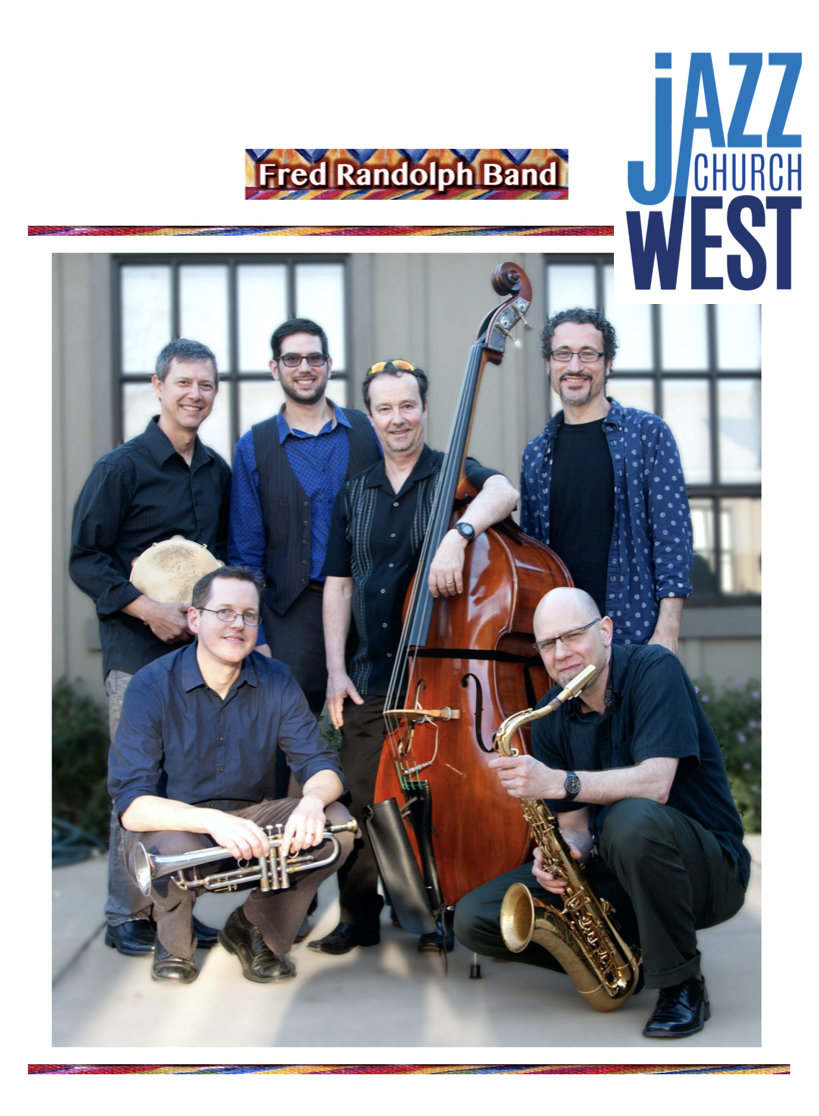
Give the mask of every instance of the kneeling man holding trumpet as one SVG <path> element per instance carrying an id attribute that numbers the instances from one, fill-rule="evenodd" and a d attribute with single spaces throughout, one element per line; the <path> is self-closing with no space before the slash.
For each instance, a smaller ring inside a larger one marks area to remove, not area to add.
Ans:
<path id="1" fill-rule="evenodd" d="M 139 670 L 126 691 L 121 717 L 109 756 L 109 789 L 127 835 L 130 858 L 139 884 L 153 899 L 157 928 L 152 975 L 158 981 L 189 983 L 197 978 L 192 912 L 199 890 L 232 890 L 237 884 L 258 883 L 218 935 L 222 945 L 239 958 L 245 978 L 264 983 L 294 978 L 295 967 L 287 955 L 319 884 L 336 870 L 352 852 L 355 824 L 337 800 L 346 790 L 339 765 L 319 733 L 314 717 L 289 668 L 254 651 L 259 620 L 260 586 L 255 574 L 238 567 L 222 567 L 203 577 L 195 586 L 187 621 L 197 640 Z M 276 751 L 281 746 L 304 793 L 301 799 L 272 800 Z M 253 863 L 238 868 L 230 859 Z"/>

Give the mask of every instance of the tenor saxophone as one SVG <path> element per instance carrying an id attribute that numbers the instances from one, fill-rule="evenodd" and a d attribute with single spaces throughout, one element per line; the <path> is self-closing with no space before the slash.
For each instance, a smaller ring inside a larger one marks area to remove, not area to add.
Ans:
<path id="1" fill-rule="evenodd" d="M 596 898 L 579 863 L 572 856 L 554 815 L 541 799 L 521 800 L 523 812 L 533 837 L 542 854 L 544 871 L 566 883 L 561 909 L 537 899 L 523 883 L 515 883 L 506 892 L 501 906 L 500 927 L 505 945 L 512 952 L 521 952 L 533 941 L 550 952 L 569 976 L 588 1004 L 599 1012 L 612 1011 L 626 1002 L 635 990 L 641 960 L 639 951 L 630 949 L 620 935 L 611 915 L 611 904 Z M 495 736 L 494 747 L 499 754 L 514 756 L 519 753 L 510 744 L 513 735 L 524 725 L 552 712 L 567 699 L 577 696 L 596 673 L 595 666 L 587 666 L 544 708 L 537 710 L 528 709 L 505 719 Z"/>

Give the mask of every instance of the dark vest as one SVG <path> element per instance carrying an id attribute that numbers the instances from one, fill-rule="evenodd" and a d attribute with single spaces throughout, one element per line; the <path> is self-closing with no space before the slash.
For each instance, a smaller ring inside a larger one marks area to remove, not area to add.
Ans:
<path id="1" fill-rule="evenodd" d="M 257 469 L 260 480 L 260 497 L 267 544 L 265 558 L 265 602 L 282 616 L 308 584 L 310 567 L 311 515 L 310 502 L 290 467 L 284 446 L 279 440 L 277 416 L 252 426 Z M 363 412 L 350 409 L 341 409 L 351 425 L 347 432 L 349 443 L 349 459 L 345 480 L 352 477 L 380 459 L 377 442 L 369 420 Z"/>

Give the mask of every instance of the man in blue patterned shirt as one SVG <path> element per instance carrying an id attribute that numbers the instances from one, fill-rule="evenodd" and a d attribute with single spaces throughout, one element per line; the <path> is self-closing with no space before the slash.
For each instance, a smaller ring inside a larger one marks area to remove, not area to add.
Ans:
<path id="1" fill-rule="evenodd" d="M 599 311 L 571 308 L 547 320 L 542 335 L 542 349 L 552 388 L 565 405 L 523 452 L 521 482 L 521 528 L 550 547 L 564 560 L 577 586 L 592 595 L 601 613 L 613 619 L 615 644 L 661 644 L 676 653 L 684 598 L 691 596 L 690 574 L 692 555 L 690 514 L 684 478 L 676 443 L 666 423 L 654 414 L 622 406 L 604 393 L 617 345 L 615 330 Z"/>

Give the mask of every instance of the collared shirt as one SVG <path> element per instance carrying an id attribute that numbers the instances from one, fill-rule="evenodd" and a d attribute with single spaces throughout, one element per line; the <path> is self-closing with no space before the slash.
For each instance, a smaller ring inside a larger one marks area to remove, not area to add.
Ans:
<path id="1" fill-rule="evenodd" d="M 120 817 L 136 798 L 147 794 L 200 806 L 233 809 L 274 797 L 275 752 L 281 747 L 300 786 L 320 770 L 331 769 L 343 779 L 337 759 L 319 733 L 317 723 L 288 666 L 253 651 L 242 663 L 239 676 L 224 699 L 205 684 L 196 657 L 195 643 L 165 655 L 136 673 L 126 691 L 120 720 L 109 755 L 109 790 Z"/>
<path id="2" fill-rule="evenodd" d="M 331 420 L 315 435 L 290 428 L 281 410 L 276 417 L 280 444 L 284 444 L 288 462 L 311 504 L 311 544 L 310 579 L 321 579 L 334 500 L 345 479 L 349 458 L 348 421 L 341 408 L 334 408 L 336 421 Z M 260 494 L 260 479 L 257 467 L 252 429 L 238 439 L 234 460 L 228 551 L 231 564 L 245 566 L 264 576 L 266 540 Z"/>
<path id="3" fill-rule="evenodd" d="M 103 659 L 103 676 L 112 668 L 132 674 L 169 650 L 169 645 L 160 640 L 142 621 L 120 611 L 141 594 L 129 581 L 132 562 L 153 543 L 178 535 L 205 545 L 218 559 L 225 560 L 230 494 L 230 468 L 220 455 L 196 438 L 190 467 L 157 424 L 158 416 L 150 421 L 145 432 L 102 457 L 95 465 L 74 507 L 69 574 L 77 586 L 94 600 L 99 619 Z"/>
<path id="4" fill-rule="evenodd" d="M 425 445 L 413 470 L 398 494 L 393 490 L 382 460 L 346 483 L 336 499 L 324 570 L 325 576 L 352 577 L 354 584 L 352 609 L 359 643 L 347 670 L 360 694 L 387 693 L 402 629 L 402 611 L 406 593 L 416 569 L 445 455 Z M 479 491 L 496 470 L 485 468 L 472 458 L 466 458 L 466 477 Z"/>
<path id="5" fill-rule="evenodd" d="M 668 757 L 679 760 L 667 804 L 690 817 L 712 833 L 742 871 L 744 884 L 748 881 L 750 857 L 743 844 L 743 827 L 732 797 L 719 745 L 691 682 L 677 657 L 660 645 L 613 645 L 609 681 L 609 703 L 603 713 L 582 710 L 579 698 L 567 700 L 555 712 L 532 723 L 532 753 L 539 761 L 559 770 L 598 771 L 634 766 L 649 758 Z M 591 804 L 589 826 L 598 846 L 608 807 Z M 547 803 L 554 813 L 568 813 L 584 807 L 581 792 L 575 801 L 551 800 Z M 560 692 L 555 686 L 538 705 L 539 709 Z"/>
<path id="6" fill-rule="evenodd" d="M 666 423 L 655 414 L 621 406 L 615 399 L 602 425 L 614 466 L 614 522 L 606 570 L 606 612 L 614 622 L 614 640 L 619 643 L 644 643 L 653 635 L 659 612 L 658 601 L 665 597 L 689 597 L 692 591 L 689 579 L 693 555 L 689 506 L 681 463 L 674 438 Z M 565 419 L 561 410 L 523 451 L 521 479 L 521 529 L 549 546 L 549 497 L 556 432 Z"/>

